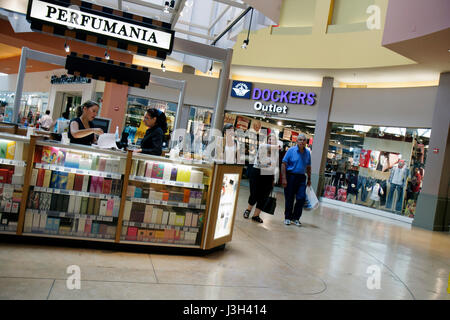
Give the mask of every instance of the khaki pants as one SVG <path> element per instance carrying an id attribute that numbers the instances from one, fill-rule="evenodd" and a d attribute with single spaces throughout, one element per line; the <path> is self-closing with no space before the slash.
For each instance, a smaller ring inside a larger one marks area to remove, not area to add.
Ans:
<path id="1" fill-rule="evenodd" d="M 347 201 L 345 202 L 355 204 L 357 195 L 353 194 L 347 194 Z"/>

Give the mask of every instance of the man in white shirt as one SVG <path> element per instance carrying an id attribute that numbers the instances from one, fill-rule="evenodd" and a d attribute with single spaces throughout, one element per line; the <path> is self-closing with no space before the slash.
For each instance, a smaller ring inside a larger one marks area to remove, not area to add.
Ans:
<path id="1" fill-rule="evenodd" d="M 48 131 L 49 131 L 50 127 L 53 123 L 53 120 L 51 116 L 50 115 L 50 110 L 46 110 L 45 115 L 39 119 L 39 123 L 42 129 Z"/>

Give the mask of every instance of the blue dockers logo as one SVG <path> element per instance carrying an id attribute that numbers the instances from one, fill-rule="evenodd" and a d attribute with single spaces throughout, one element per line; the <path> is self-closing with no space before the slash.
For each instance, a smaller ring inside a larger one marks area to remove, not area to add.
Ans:
<path id="1" fill-rule="evenodd" d="M 251 92 L 252 88 L 252 84 L 251 82 L 247 82 L 239 81 L 234 80 L 232 84 L 231 96 L 234 97 L 239 98 L 250 99 Z"/>

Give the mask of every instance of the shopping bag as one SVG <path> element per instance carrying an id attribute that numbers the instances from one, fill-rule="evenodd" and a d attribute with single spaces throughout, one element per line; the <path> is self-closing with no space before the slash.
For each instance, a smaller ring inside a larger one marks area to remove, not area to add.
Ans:
<path id="1" fill-rule="evenodd" d="M 276 206 L 276 197 L 272 194 L 271 194 L 266 201 L 262 209 L 262 211 L 263 211 L 269 214 L 274 215 L 275 210 Z"/>
<path id="2" fill-rule="evenodd" d="M 317 197 L 315 194 L 314 190 L 310 187 L 308 186 L 306 189 L 306 196 L 304 208 L 306 210 L 313 210 L 319 207 L 319 202 Z"/>

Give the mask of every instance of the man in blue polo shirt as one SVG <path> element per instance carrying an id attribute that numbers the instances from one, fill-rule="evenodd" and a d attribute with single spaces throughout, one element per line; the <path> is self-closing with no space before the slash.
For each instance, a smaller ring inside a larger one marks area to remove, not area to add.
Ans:
<path id="1" fill-rule="evenodd" d="M 292 220 L 297 226 L 301 226 L 300 219 L 305 201 L 306 195 L 306 186 L 311 186 L 311 156 L 310 152 L 306 147 L 306 136 L 303 134 L 299 134 L 297 141 L 297 146 L 291 147 L 287 152 L 282 161 L 282 166 L 281 170 L 282 178 L 282 184 L 284 188 L 285 202 L 285 224 L 290 225 Z"/>

